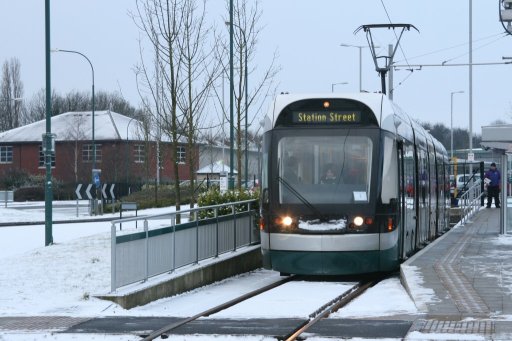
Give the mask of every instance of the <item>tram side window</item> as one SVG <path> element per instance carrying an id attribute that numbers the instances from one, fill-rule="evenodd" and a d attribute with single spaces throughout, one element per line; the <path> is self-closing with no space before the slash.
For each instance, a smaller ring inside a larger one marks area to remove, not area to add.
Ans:
<path id="1" fill-rule="evenodd" d="M 398 197 L 398 168 L 397 151 L 396 144 L 395 140 L 391 138 L 386 136 L 384 139 L 384 153 L 382 183 L 381 199 L 383 204 L 389 203 L 393 199 Z"/>

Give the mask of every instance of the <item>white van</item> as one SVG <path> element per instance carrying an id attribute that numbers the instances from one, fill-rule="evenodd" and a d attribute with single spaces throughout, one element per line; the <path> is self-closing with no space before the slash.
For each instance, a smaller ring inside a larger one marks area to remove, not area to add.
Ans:
<path id="1" fill-rule="evenodd" d="M 468 182 L 470 180 L 471 176 L 471 174 L 458 174 L 456 177 L 456 186 L 458 190 L 459 191 L 464 190 L 462 189 L 467 190 Z M 474 180 L 476 179 L 474 176 L 472 180 Z M 466 185 L 466 188 L 463 187 Z"/>

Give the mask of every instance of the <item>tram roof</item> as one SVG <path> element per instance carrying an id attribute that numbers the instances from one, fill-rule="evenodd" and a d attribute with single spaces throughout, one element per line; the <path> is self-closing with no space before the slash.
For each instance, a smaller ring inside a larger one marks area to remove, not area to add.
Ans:
<path id="1" fill-rule="evenodd" d="M 306 99 L 348 99 L 360 102 L 368 106 L 376 116 L 379 126 L 383 129 L 396 133 L 409 140 L 413 141 L 413 129 L 417 135 L 424 135 L 423 142 L 426 138 L 431 141 L 439 152 L 446 153 L 444 146 L 434 138 L 418 123 L 414 120 L 397 105 L 390 100 L 385 94 L 379 93 L 302 93 L 292 94 L 284 93 L 277 95 L 267 115 L 264 120 L 264 131 L 270 130 L 274 127 L 280 112 L 288 105 L 295 102 Z"/>
<path id="2" fill-rule="evenodd" d="M 375 114 L 380 116 L 384 105 L 390 109 L 390 113 L 394 112 L 390 105 L 391 101 L 386 96 L 380 93 L 366 93 L 362 92 L 360 93 L 302 93 L 292 94 L 284 93 L 277 95 L 269 112 L 265 121 L 265 130 L 269 130 L 274 126 L 279 114 L 285 107 L 294 102 L 306 99 L 349 99 L 358 101 L 368 106 Z M 380 125 L 381 122 L 381 117 L 377 117 Z"/>

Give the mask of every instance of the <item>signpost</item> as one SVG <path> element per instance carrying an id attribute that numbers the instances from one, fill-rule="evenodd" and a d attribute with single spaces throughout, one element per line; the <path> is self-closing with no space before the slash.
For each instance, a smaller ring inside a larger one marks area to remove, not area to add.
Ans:
<path id="1" fill-rule="evenodd" d="M 93 206 L 97 199 L 110 199 L 113 204 L 116 197 L 114 190 L 116 185 L 114 184 L 110 184 L 104 183 L 102 186 L 99 180 L 99 175 L 93 178 L 95 184 L 77 184 L 75 191 L 77 202 L 77 217 L 79 213 L 79 200 L 88 199 L 91 203 L 90 215 L 97 214 L 94 210 Z M 101 193 L 99 197 L 96 194 Z M 98 187 L 98 182 L 101 185 Z M 101 191 L 97 192 L 97 189 Z M 112 207 L 114 211 L 114 205 Z"/>
<path id="2" fill-rule="evenodd" d="M 94 215 L 96 215 L 99 213 L 98 206 L 98 191 L 101 187 L 101 183 L 100 179 L 101 169 L 92 169 L 92 177 L 93 185 L 95 186 L 93 198 L 90 198 L 92 205 L 91 204 L 91 209 Z"/>

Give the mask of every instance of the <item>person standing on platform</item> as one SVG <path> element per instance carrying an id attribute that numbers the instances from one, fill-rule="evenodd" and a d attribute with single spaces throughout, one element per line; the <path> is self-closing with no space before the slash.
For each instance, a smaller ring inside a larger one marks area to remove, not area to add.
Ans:
<path id="1" fill-rule="evenodd" d="M 490 169 L 486 172 L 484 177 L 489 180 L 483 180 L 488 183 L 487 188 L 487 194 L 488 198 L 487 203 L 487 208 L 490 208 L 492 203 L 493 197 L 495 201 L 495 207 L 500 209 L 500 201 L 499 197 L 500 191 L 501 175 L 499 171 L 496 167 L 496 164 L 493 162 L 490 167 Z"/>

